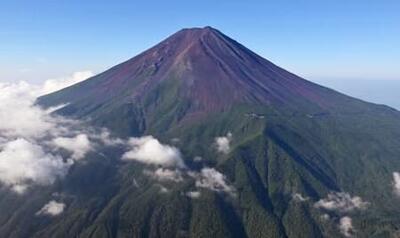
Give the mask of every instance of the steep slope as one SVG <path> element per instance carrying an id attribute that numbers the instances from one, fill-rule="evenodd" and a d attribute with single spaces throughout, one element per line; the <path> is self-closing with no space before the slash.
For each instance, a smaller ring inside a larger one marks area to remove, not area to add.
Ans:
<path id="1" fill-rule="evenodd" d="M 64 179 L 49 187 L 39 188 L 25 197 L 0 191 L 0 233 L 8 237 L 273 237 L 340 237 L 344 234 L 339 225 L 342 217 L 351 217 L 354 235 L 361 237 L 391 237 L 400 231 L 399 200 L 393 192 L 392 173 L 400 170 L 400 113 L 388 107 L 364 102 L 309 82 L 274 65 L 213 28 L 207 27 L 181 30 L 154 47 L 131 59 L 81 83 L 40 98 L 37 103 L 45 107 L 68 104 L 56 112 L 65 116 L 82 119 L 93 125 L 107 127 L 116 135 L 123 137 L 153 135 L 165 143 L 172 144 L 179 148 L 188 167 L 195 172 L 204 167 L 212 167 L 225 174 L 235 190 L 234 195 L 203 189 L 199 198 L 184 195 L 196 189 L 194 182 L 188 178 L 178 183 L 169 181 L 157 182 L 143 172 L 152 167 L 139 163 L 122 163 L 118 151 L 101 148 L 87 157 L 85 163 L 77 164 Z M 35 213 L 56 191 L 68 207 L 61 216 L 49 218 L 36 217 Z M 329 194 L 349 193 L 350 198 L 340 200 L 343 204 L 333 209 L 320 208 L 317 204 Z M 233 135 L 229 139 L 229 150 L 224 153 L 219 152 L 214 145 L 215 138 L 229 134 Z M 169 192 L 160 192 L 161 184 Z"/>

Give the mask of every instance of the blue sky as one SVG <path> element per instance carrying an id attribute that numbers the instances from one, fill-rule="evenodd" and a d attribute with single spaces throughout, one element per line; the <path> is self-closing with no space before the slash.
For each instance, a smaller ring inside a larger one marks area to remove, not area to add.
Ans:
<path id="1" fill-rule="evenodd" d="M 103 1 L 49 0 L 33 1 L 5 0 L 0 2 L 0 81 L 26 80 L 33 82 L 39 82 L 49 78 L 59 77 L 81 70 L 101 71 L 131 57 L 153 45 L 181 28 L 210 25 L 220 30 L 271 61 L 295 73 L 312 80 L 330 79 L 400 80 L 400 1 L 396 0 L 362 0 L 342 0 L 242 1 Z"/>

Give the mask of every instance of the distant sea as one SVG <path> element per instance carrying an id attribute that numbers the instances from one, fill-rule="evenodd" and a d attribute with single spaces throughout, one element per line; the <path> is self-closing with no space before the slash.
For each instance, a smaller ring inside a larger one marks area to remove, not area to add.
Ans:
<path id="1" fill-rule="evenodd" d="M 313 81 L 321 85 L 331 88 L 335 90 L 353 97 L 357 98 L 374 103 L 387 105 L 400 111 L 400 80 L 359 80 L 352 79 L 347 80 L 341 79 L 324 79 L 316 80 L 314 79 Z"/>

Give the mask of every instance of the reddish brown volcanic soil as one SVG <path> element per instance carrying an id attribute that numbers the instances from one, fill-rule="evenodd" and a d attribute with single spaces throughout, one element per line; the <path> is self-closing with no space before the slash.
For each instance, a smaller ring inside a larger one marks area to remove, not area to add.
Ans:
<path id="1" fill-rule="evenodd" d="M 126 103 L 141 104 L 147 95 L 161 85 L 178 88 L 174 91 L 168 88 L 163 93 L 177 94 L 178 100 L 183 100 L 190 105 L 186 116 L 206 113 L 212 111 L 224 110 L 238 103 L 269 105 L 281 107 L 288 107 L 296 109 L 306 105 L 314 111 L 327 110 L 345 102 L 348 98 L 335 92 L 305 80 L 277 66 L 246 48 L 242 45 L 213 28 L 207 27 L 203 28 L 193 28 L 180 30 L 160 43 L 135 57 L 104 72 L 90 79 L 56 93 L 43 97 L 43 102 L 78 104 L 79 110 L 89 114 L 97 108 L 107 106 L 114 108 Z M 75 111 L 76 108 L 66 107 L 65 110 Z"/>

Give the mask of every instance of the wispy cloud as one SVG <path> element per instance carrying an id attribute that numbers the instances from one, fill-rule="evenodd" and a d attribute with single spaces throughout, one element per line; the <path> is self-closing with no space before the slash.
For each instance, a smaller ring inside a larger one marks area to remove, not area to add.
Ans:
<path id="1" fill-rule="evenodd" d="M 327 198 L 321 199 L 313 205 L 317 208 L 321 208 L 327 210 L 342 212 L 350 212 L 356 209 L 358 209 L 362 210 L 367 208 L 369 204 L 369 203 L 362 200 L 361 197 L 356 196 L 352 197 L 349 193 L 341 192 L 332 192 L 328 194 Z"/>
<path id="2" fill-rule="evenodd" d="M 217 151 L 225 154 L 229 153 L 230 149 L 230 143 L 232 139 L 232 133 L 228 132 L 226 136 L 218 137 L 215 138 L 215 142 L 217 147 Z"/>
<path id="3" fill-rule="evenodd" d="M 123 139 L 119 138 L 112 137 L 110 132 L 107 129 L 103 128 L 102 128 L 100 133 L 97 133 L 91 136 L 101 141 L 107 146 L 112 146 L 123 145 L 126 143 Z"/>
<path id="4" fill-rule="evenodd" d="M 339 228 L 342 234 L 346 236 L 347 237 L 351 237 L 355 230 L 354 229 L 352 223 L 352 219 L 350 217 L 346 216 L 340 218 L 339 224 Z"/>
<path id="5" fill-rule="evenodd" d="M 41 215 L 56 216 L 61 214 L 64 210 L 66 206 L 64 203 L 60 203 L 53 200 L 51 200 L 40 209 L 36 214 L 37 215 Z"/>
<path id="6" fill-rule="evenodd" d="M 195 156 L 193 159 L 194 162 L 200 162 L 204 159 L 200 156 Z"/>
<path id="7" fill-rule="evenodd" d="M 369 206 L 368 202 L 362 200 L 362 198 L 358 196 L 352 196 L 348 193 L 344 192 L 330 192 L 326 198 L 320 200 L 314 204 L 315 207 L 323 210 L 330 211 L 333 217 L 340 217 L 338 227 L 340 231 L 343 235 L 347 237 L 351 237 L 356 231 L 352 224 L 352 218 L 346 215 L 356 210 L 365 210 Z M 332 216 L 325 214 L 321 216 L 325 220 L 330 220 Z"/>
<path id="8" fill-rule="evenodd" d="M 190 192 L 186 192 L 186 196 L 192 198 L 192 199 L 196 199 L 200 197 L 201 196 L 201 192 L 199 191 L 188 191 Z"/>
<path id="9" fill-rule="evenodd" d="M 90 141 L 87 135 L 83 133 L 79 134 L 74 137 L 58 137 L 54 138 L 52 142 L 53 142 L 55 146 L 59 147 L 71 152 L 72 154 L 72 158 L 76 160 L 83 159 L 87 152 L 88 152 L 93 149 Z"/>
<path id="10" fill-rule="evenodd" d="M 122 159 L 127 160 L 135 160 L 144 163 L 148 164 L 152 164 L 170 167 L 178 167 L 182 168 L 186 166 L 185 165 L 181 157 L 180 151 L 175 147 L 167 145 L 162 144 L 155 138 L 151 136 L 146 136 L 138 138 L 129 138 L 128 145 L 131 149 L 125 153 L 122 157 Z"/>
<path id="11" fill-rule="evenodd" d="M 322 214 L 321 217 L 322 220 L 327 221 L 330 219 L 330 215 L 328 214 Z"/>
<path id="12" fill-rule="evenodd" d="M 394 193 L 398 196 L 400 196 L 400 173 L 398 172 L 393 172 L 393 183 Z"/>
<path id="13" fill-rule="evenodd" d="M 293 195 L 292 193 L 292 197 L 294 201 L 300 202 L 304 202 L 310 199 L 308 197 L 304 197 L 302 194 L 298 193 L 294 193 Z"/>
<path id="14" fill-rule="evenodd" d="M 191 172 L 188 174 L 196 180 L 195 185 L 196 187 L 209 189 L 213 191 L 219 192 L 223 192 L 227 193 L 231 195 L 235 195 L 236 190 L 233 186 L 229 185 L 227 181 L 226 176 L 219 172 L 213 168 L 209 168 L 207 167 L 200 170 L 202 171 L 199 172 Z"/>
<path id="15" fill-rule="evenodd" d="M 53 79 L 46 80 L 43 85 L 40 93 L 41 95 L 51 93 L 67 87 L 80 82 L 94 76 L 94 73 L 91 71 L 80 71 L 74 73 L 70 76 L 65 77 L 61 78 Z"/>
<path id="16" fill-rule="evenodd" d="M 183 177 L 182 173 L 180 170 L 176 169 L 159 168 L 154 171 L 149 170 L 145 170 L 145 174 L 149 175 L 154 178 L 160 181 L 166 181 L 181 182 L 184 180 Z"/>
<path id="17" fill-rule="evenodd" d="M 165 194 L 170 192 L 170 190 L 162 185 L 158 184 L 160 185 L 158 185 L 160 189 L 159 191 L 161 194 Z"/>

